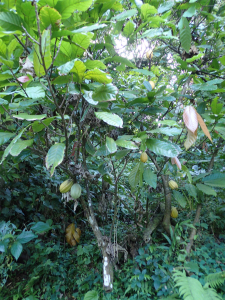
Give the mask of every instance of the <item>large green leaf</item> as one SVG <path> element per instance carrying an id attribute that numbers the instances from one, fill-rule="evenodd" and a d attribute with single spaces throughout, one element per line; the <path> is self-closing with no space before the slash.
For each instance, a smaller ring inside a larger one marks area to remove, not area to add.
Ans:
<path id="1" fill-rule="evenodd" d="M 15 134 L 16 133 L 4 132 L 0 132 L 0 146 L 5 143 L 12 138 Z"/>
<path id="2" fill-rule="evenodd" d="M 106 24 L 97 24 L 99 23 L 89 26 L 85 26 L 83 27 L 72 31 L 72 33 L 80 33 L 87 32 L 91 32 L 95 30 L 103 28 L 107 26 Z"/>
<path id="3" fill-rule="evenodd" d="M 154 77 L 154 73 L 148 70 L 144 69 L 132 69 L 132 71 L 143 74 L 143 75 L 150 76 Z"/>
<path id="4" fill-rule="evenodd" d="M 42 56 L 40 55 L 39 45 L 35 44 L 34 59 L 33 57 L 34 68 L 35 72 L 38 77 L 45 75 L 45 69 L 47 70 L 50 66 L 52 61 L 50 45 L 51 43 L 50 30 L 44 30 L 42 34 L 41 41 L 42 48 L 41 46 Z M 42 58 L 43 55 L 44 59 L 45 68 L 44 69 Z"/>
<path id="5" fill-rule="evenodd" d="M 31 231 L 23 231 L 22 233 L 17 236 L 16 240 L 22 244 L 23 244 L 27 243 L 33 239 L 39 237 L 36 235 Z"/>
<path id="6" fill-rule="evenodd" d="M 142 35 L 143 38 L 147 37 L 149 38 L 153 38 L 158 36 L 162 36 L 163 32 L 163 29 L 162 28 L 158 28 L 156 29 L 150 29 L 145 31 Z"/>
<path id="7" fill-rule="evenodd" d="M 132 68 L 136 68 L 136 65 L 131 62 L 131 61 L 126 58 L 119 56 L 112 56 L 114 57 L 109 57 L 104 60 L 106 62 L 111 62 L 111 61 L 120 63 Z"/>
<path id="8" fill-rule="evenodd" d="M 166 11 L 170 10 L 173 6 L 173 5 L 176 3 L 172 0 L 164 2 L 158 7 L 158 13 L 161 14 L 165 12 Z"/>
<path id="9" fill-rule="evenodd" d="M 146 20 L 154 14 L 157 14 L 157 10 L 154 6 L 150 5 L 147 2 L 145 5 L 144 3 L 141 7 L 141 12 L 143 16 L 144 20 Z"/>
<path id="10" fill-rule="evenodd" d="M 38 115 L 29 115 L 26 113 L 19 113 L 21 114 L 13 115 L 13 117 L 21 120 L 24 120 L 31 121 L 36 120 L 41 120 L 45 118 L 46 116 L 46 114 Z"/>
<path id="11" fill-rule="evenodd" d="M 197 191 L 195 186 L 191 184 L 185 184 L 185 188 L 188 194 L 189 195 L 196 199 L 197 201 Z"/>
<path id="12" fill-rule="evenodd" d="M 88 60 L 84 63 L 87 69 L 95 69 L 95 68 L 104 70 L 105 69 L 106 69 L 105 63 L 104 65 L 100 60 Z"/>
<path id="13" fill-rule="evenodd" d="M 59 0 L 41 0 L 37 3 L 41 6 L 44 6 L 49 5 L 47 6 L 54 7 L 56 5 Z"/>
<path id="14" fill-rule="evenodd" d="M 146 140 L 146 145 L 148 149 L 158 155 L 162 155 L 168 157 L 175 157 L 179 155 L 180 151 L 181 151 L 179 147 L 174 144 L 156 139 L 150 139 Z"/>
<path id="15" fill-rule="evenodd" d="M 33 143 L 33 139 L 29 140 L 20 140 L 13 144 L 12 149 L 11 147 L 10 154 L 13 156 L 18 156 L 22 151 L 28 147 L 30 147 Z"/>
<path id="16" fill-rule="evenodd" d="M 58 72 L 59 70 L 60 74 L 64 74 L 63 75 L 67 74 L 73 69 L 75 61 L 75 58 L 74 60 L 66 62 L 66 63 L 58 67 Z"/>
<path id="17" fill-rule="evenodd" d="M 111 84 L 102 85 L 96 88 L 93 93 L 92 96 L 93 100 L 96 101 L 101 102 L 105 101 L 109 101 L 116 100 L 116 95 L 118 92 L 118 91 L 117 87 L 110 83 Z"/>
<path id="18" fill-rule="evenodd" d="M 190 29 L 188 20 L 186 18 L 182 17 L 181 23 L 180 34 L 180 41 L 182 46 L 187 53 L 189 53 L 189 49 L 190 51 L 192 37 L 191 36 L 191 31 Z"/>
<path id="19" fill-rule="evenodd" d="M 51 175 L 52 176 L 56 167 L 63 161 L 65 150 L 65 144 L 63 143 L 57 143 L 51 147 L 48 152 L 46 158 L 46 168 L 48 169 L 51 167 L 50 173 Z"/>
<path id="20" fill-rule="evenodd" d="M 26 93 L 27 94 L 25 94 L 22 89 L 22 91 L 18 91 L 18 93 L 25 97 L 26 97 L 26 95 L 30 98 L 34 99 L 43 98 L 45 97 L 45 92 L 42 86 L 38 85 L 39 86 L 28 87 L 25 89 Z"/>
<path id="21" fill-rule="evenodd" d="M 196 184 L 197 188 L 204 193 L 208 195 L 212 195 L 216 197 L 217 195 L 216 191 L 210 187 L 204 184 Z"/>
<path id="22" fill-rule="evenodd" d="M 218 115 L 221 111 L 223 107 L 223 104 L 222 103 L 218 103 L 218 99 L 216 98 L 212 101 L 211 105 L 212 111 L 213 113 Z"/>
<path id="23" fill-rule="evenodd" d="M 145 182 L 149 185 L 155 189 L 157 185 L 157 176 L 156 174 L 152 172 L 150 168 L 145 168 L 143 175 Z"/>
<path id="24" fill-rule="evenodd" d="M 174 136 L 179 135 L 182 131 L 182 129 L 177 128 L 161 127 L 163 128 L 158 128 L 154 130 L 149 131 L 152 133 L 157 133 L 164 134 L 168 136 Z"/>
<path id="25" fill-rule="evenodd" d="M 174 198 L 182 208 L 186 208 L 185 207 L 187 203 L 186 199 L 185 198 L 179 191 L 173 190 L 173 196 Z"/>
<path id="26" fill-rule="evenodd" d="M 203 179 L 204 184 L 212 186 L 224 188 L 225 186 L 225 174 L 221 173 L 214 173 L 216 174 L 212 174 L 208 176 Z"/>
<path id="27" fill-rule="evenodd" d="M 75 74 L 77 78 L 73 80 L 75 82 L 82 83 L 82 82 L 86 68 L 85 64 L 81 61 L 80 60 L 76 60 L 74 63 L 74 65 L 70 72 L 75 73 Z"/>
<path id="28" fill-rule="evenodd" d="M 34 225 L 31 227 L 31 230 L 35 231 L 38 234 L 51 230 L 53 228 L 47 223 L 46 223 L 39 221 L 41 222 L 38 222 Z"/>
<path id="29" fill-rule="evenodd" d="M 98 292 L 94 290 L 87 292 L 84 297 L 84 300 L 98 300 L 99 299 Z"/>
<path id="30" fill-rule="evenodd" d="M 81 11 L 85 11 L 91 6 L 92 2 L 92 0 L 69 0 L 63 1 L 65 0 L 59 0 L 56 6 L 55 7 L 60 14 L 61 14 L 63 19 L 66 19 L 70 17 L 72 13 L 76 11 L 76 10 Z"/>
<path id="31" fill-rule="evenodd" d="M 57 23 L 61 20 L 61 16 L 57 10 L 53 8 L 49 7 L 43 7 L 40 11 L 40 19 L 45 29 L 50 25 L 53 27 L 51 28 L 56 28 Z"/>
<path id="32" fill-rule="evenodd" d="M 126 20 L 124 19 L 130 18 L 138 13 L 137 9 L 130 9 L 132 10 L 127 10 L 119 14 L 112 18 L 112 20 L 116 20 L 119 21 Z"/>
<path id="33" fill-rule="evenodd" d="M 104 112 L 95 112 L 95 114 L 97 118 L 102 120 L 108 124 L 113 126 L 122 128 L 123 126 L 123 120 L 117 115 L 112 113 Z"/>
<path id="34" fill-rule="evenodd" d="M 138 185 L 140 178 L 140 163 L 136 164 L 134 168 L 131 171 L 129 175 L 129 184 L 130 184 L 132 188 L 134 188 Z"/>
<path id="35" fill-rule="evenodd" d="M 106 146 L 109 152 L 112 153 L 116 152 L 117 150 L 117 145 L 115 141 L 111 138 L 110 137 L 106 137 Z"/>
<path id="36" fill-rule="evenodd" d="M 13 255 L 16 260 L 18 260 L 18 259 L 22 252 L 23 248 L 22 244 L 19 242 L 17 241 L 13 243 L 10 250 L 11 250 L 11 254 Z"/>
<path id="37" fill-rule="evenodd" d="M 9 145 L 8 145 L 3 154 L 0 164 L 2 164 L 2 163 L 9 154 L 14 144 L 19 140 L 26 129 L 28 127 L 26 127 L 22 129 L 16 137 L 14 137 L 14 138 Z"/>
<path id="38" fill-rule="evenodd" d="M 134 149 L 138 149 L 138 147 L 134 142 L 121 139 L 118 139 L 116 142 L 117 146 L 126 148 L 127 149 L 132 149 L 130 150 Z"/>
<path id="39" fill-rule="evenodd" d="M 128 38 L 133 32 L 135 27 L 133 22 L 132 21 L 128 21 L 123 30 L 123 35 Z"/>
<path id="40" fill-rule="evenodd" d="M 32 125 L 32 128 L 34 132 L 39 132 L 43 130 L 45 128 L 47 127 L 45 126 L 49 126 L 51 122 L 56 118 L 54 117 L 50 117 L 52 118 L 48 118 L 42 121 L 42 123 L 39 123 L 39 121 L 35 121 Z"/>
<path id="41" fill-rule="evenodd" d="M 87 72 L 86 71 L 84 78 L 86 79 L 93 80 L 97 82 L 106 84 L 111 82 L 113 80 L 107 76 L 109 75 L 107 74 L 102 71 L 98 69 L 93 69 L 95 70 L 91 70 Z"/>
<path id="42" fill-rule="evenodd" d="M 23 21 L 20 16 L 11 11 L 9 12 L 1 12 L 0 15 L 0 26 L 1 26 L 3 30 L 8 31 L 23 31 L 21 24 L 23 24 Z"/>

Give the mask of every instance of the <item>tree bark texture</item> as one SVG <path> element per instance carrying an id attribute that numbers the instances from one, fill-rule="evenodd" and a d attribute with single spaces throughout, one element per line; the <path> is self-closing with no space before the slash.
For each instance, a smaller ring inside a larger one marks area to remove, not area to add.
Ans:
<path id="1" fill-rule="evenodd" d="M 169 186 L 169 176 L 167 175 L 161 175 L 162 181 L 163 181 L 163 185 L 165 200 L 165 210 L 164 214 L 163 223 L 162 223 L 164 228 L 168 235 L 169 234 L 170 236 L 170 228 L 171 224 L 170 220 L 171 214 L 171 194 Z"/>

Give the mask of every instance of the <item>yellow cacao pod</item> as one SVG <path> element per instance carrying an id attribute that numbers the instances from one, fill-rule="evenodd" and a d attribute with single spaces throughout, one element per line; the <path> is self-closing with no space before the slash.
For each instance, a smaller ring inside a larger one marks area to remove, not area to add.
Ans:
<path id="1" fill-rule="evenodd" d="M 73 184 L 72 188 L 71 186 L 71 190 L 70 193 L 72 198 L 76 200 L 77 199 L 81 196 L 81 187 L 77 182 L 76 184 Z"/>
<path id="2" fill-rule="evenodd" d="M 176 208 L 177 207 L 172 207 L 171 210 L 171 217 L 173 218 L 177 218 L 178 216 L 178 212 Z"/>
<path id="3" fill-rule="evenodd" d="M 169 182 L 169 187 L 172 189 L 178 189 L 178 185 L 175 181 L 171 180 Z"/>
<path id="4" fill-rule="evenodd" d="M 61 193 L 65 193 L 69 192 L 73 184 L 73 180 L 71 179 L 69 179 L 65 181 L 61 184 L 59 189 Z"/>
<path id="5" fill-rule="evenodd" d="M 146 58 L 148 59 L 152 59 L 153 55 L 153 54 L 152 50 L 148 50 L 146 53 Z"/>
<path id="6" fill-rule="evenodd" d="M 155 87 L 155 83 L 153 81 L 149 81 L 150 84 L 153 90 Z"/>
<path id="7" fill-rule="evenodd" d="M 148 154 L 147 156 L 146 152 L 143 152 L 140 157 L 140 159 L 144 164 L 148 159 Z"/>

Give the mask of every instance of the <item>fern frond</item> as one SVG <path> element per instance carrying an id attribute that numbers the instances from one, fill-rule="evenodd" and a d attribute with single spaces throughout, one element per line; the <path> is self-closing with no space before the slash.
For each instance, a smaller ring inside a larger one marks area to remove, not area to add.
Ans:
<path id="1" fill-rule="evenodd" d="M 203 290 L 204 288 L 204 299 L 207 300 L 222 300 L 222 299 L 213 288 L 209 288 L 208 286 L 208 282 L 204 287 Z"/>
<path id="2" fill-rule="evenodd" d="M 183 295 L 184 300 L 204 300 L 203 293 L 204 295 L 204 290 L 201 284 L 197 279 L 190 277 L 186 277 L 186 275 L 184 271 L 182 272 L 175 270 L 173 276 L 174 280 L 176 283 L 175 287 L 176 286 L 179 287 L 179 292 L 182 297 Z"/>
<path id="3" fill-rule="evenodd" d="M 205 278 L 205 281 L 209 283 L 210 286 L 214 288 L 219 286 L 223 284 L 225 281 L 225 271 L 222 272 L 210 274 Z"/>

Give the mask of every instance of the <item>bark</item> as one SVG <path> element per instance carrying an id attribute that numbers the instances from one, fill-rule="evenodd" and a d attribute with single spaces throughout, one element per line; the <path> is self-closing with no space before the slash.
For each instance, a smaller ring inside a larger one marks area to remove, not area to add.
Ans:
<path id="1" fill-rule="evenodd" d="M 162 221 L 163 219 L 163 214 L 159 214 L 157 215 L 156 215 L 148 225 L 145 231 L 144 232 L 144 241 L 145 243 L 149 243 L 151 240 L 151 235 L 153 231 L 157 228 Z"/>
<path id="2" fill-rule="evenodd" d="M 196 230 L 197 232 L 196 228 L 193 228 L 189 237 L 190 242 L 187 244 L 186 248 L 187 254 L 190 254 L 191 250 L 192 245 L 193 246 L 194 241 L 194 237 L 196 234 Z M 201 205 L 199 204 L 197 207 L 195 218 L 193 224 L 195 227 L 195 224 L 199 222 L 201 209 Z"/>

